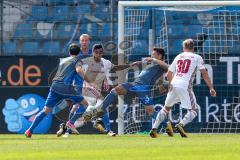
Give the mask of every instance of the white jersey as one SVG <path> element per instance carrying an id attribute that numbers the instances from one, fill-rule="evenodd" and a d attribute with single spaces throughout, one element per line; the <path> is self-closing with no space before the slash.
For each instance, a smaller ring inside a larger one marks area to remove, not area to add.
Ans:
<path id="1" fill-rule="evenodd" d="M 96 89 L 101 92 L 102 84 L 104 80 L 105 79 L 107 74 L 111 69 L 113 65 L 110 61 L 103 58 L 102 57 L 100 62 L 96 62 L 93 57 L 89 57 L 89 58 L 82 59 L 83 63 L 83 69 L 84 69 L 86 74 L 90 80 L 94 82 Z"/>
<path id="2" fill-rule="evenodd" d="M 169 72 L 170 71 L 174 73 L 174 76 L 171 82 L 172 86 L 174 87 L 178 87 L 186 89 L 190 89 L 192 88 L 192 84 L 196 74 L 197 70 L 204 69 L 205 69 L 203 60 L 201 56 L 193 53 L 191 52 L 184 52 L 175 57 L 175 58 L 173 62 L 169 68 Z"/>

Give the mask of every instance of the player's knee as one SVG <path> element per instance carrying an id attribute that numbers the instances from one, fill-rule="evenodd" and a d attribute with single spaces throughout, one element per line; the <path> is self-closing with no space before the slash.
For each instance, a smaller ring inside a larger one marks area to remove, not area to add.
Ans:
<path id="1" fill-rule="evenodd" d="M 198 114 L 198 109 L 191 109 L 190 112 L 192 112 L 196 117 Z"/>
<path id="2" fill-rule="evenodd" d="M 90 103 L 86 102 L 88 101 L 84 99 L 82 100 L 80 105 L 84 106 L 86 109 L 89 104 Z"/>
<path id="3" fill-rule="evenodd" d="M 51 108 L 50 108 L 46 106 L 45 106 L 43 110 L 45 113 L 46 114 L 48 114 L 51 110 Z"/>
<path id="4" fill-rule="evenodd" d="M 111 90 L 114 90 L 118 95 L 122 95 L 126 94 L 126 90 L 120 85 Z"/>
<path id="5" fill-rule="evenodd" d="M 170 111 L 172 107 L 168 106 L 164 106 L 162 109 L 167 115 Z"/>
<path id="6" fill-rule="evenodd" d="M 72 104 L 73 103 L 69 100 L 66 100 L 67 105 L 69 108 Z"/>

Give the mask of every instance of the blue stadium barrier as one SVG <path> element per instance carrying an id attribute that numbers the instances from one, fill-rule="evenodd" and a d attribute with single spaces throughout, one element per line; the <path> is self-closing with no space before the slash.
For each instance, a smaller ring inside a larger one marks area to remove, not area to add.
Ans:
<path id="1" fill-rule="evenodd" d="M 110 36 L 110 31 L 111 33 L 110 28 L 110 23 L 104 23 L 102 30 L 102 32 L 100 32 L 101 37 L 102 35 L 105 36 Z"/>
<path id="2" fill-rule="evenodd" d="M 23 24 L 18 24 L 15 32 L 14 37 L 21 38 L 32 38 L 33 34 L 32 25 L 32 23 L 21 23 Z"/>
<path id="3" fill-rule="evenodd" d="M 56 28 L 55 30 L 54 37 L 58 39 L 58 38 L 63 39 L 70 39 L 74 32 L 74 30 L 76 26 L 76 24 L 59 24 Z"/>
<path id="4" fill-rule="evenodd" d="M 80 0 L 45 0 L 44 3 L 50 5 L 74 5 Z"/>
<path id="5" fill-rule="evenodd" d="M 67 3 L 64 1 L 68 1 L 66 0 L 45 0 L 45 3 L 49 5 L 64 5 Z"/>
<path id="6" fill-rule="evenodd" d="M 42 54 L 45 55 L 59 55 L 61 51 L 59 42 L 56 42 L 53 41 L 49 42 L 45 42 L 43 45 L 42 50 Z"/>
<path id="7" fill-rule="evenodd" d="M 95 12 L 93 14 L 94 16 L 100 19 L 104 20 L 108 18 L 110 18 L 110 13 L 109 15 L 110 11 L 109 8 L 107 6 L 103 5 L 97 5 Z"/>
<path id="8" fill-rule="evenodd" d="M 17 45 L 15 41 L 8 41 L 3 43 L 4 55 L 8 56 L 13 55 L 17 54 L 16 53 Z"/>
<path id="9" fill-rule="evenodd" d="M 39 53 L 39 47 L 38 42 L 24 42 L 22 46 L 20 51 L 21 55 L 37 55 L 35 54 Z"/>
<path id="10" fill-rule="evenodd" d="M 69 12 L 68 6 L 55 6 L 54 8 L 53 6 L 52 13 L 50 19 L 50 20 L 55 22 L 62 21 L 68 21 L 68 20 L 70 16 L 69 17 L 70 10 Z"/>
<path id="11" fill-rule="evenodd" d="M 79 29 L 79 36 L 82 34 L 86 34 L 87 33 L 88 35 L 87 24 L 85 23 L 81 23 Z"/>
<path id="12" fill-rule="evenodd" d="M 92 36 L 97 36 L 98 34 L 98 30 L 99 26 L 95 23 L 89 23 L 85 26 L 87 26 L 87 30 L 88 34 L 90 34 Z"/>
<path id="13" fill-rule="evenodd" d="M 78 5 L 80 6 L 73 7 L 73 8 L 70 12 L 71 21 L 72 20 L 77 20 L 79 17 L 79 15 L 81 19 L 82 19 L 84 15 L 88 13 L 89 14 L 91 10 L 90 7 L 90 5 Z"/>
<path id="14" fill-rule="evenodd" d="M 30 16 L 28 20 L 31 21 L 46 21 L 48 18 L 48 7 L 44 6 L 32 6 L 32 11 L 31 15 L 33 16 Z"/>

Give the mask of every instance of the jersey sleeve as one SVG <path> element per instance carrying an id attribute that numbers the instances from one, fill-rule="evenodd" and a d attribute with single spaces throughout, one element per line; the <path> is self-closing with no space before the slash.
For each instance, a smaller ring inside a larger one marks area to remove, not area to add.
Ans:
<path id="1" fill-rule="evenodd" d="M 82 67 L 83 66 L 83 62 L 80 60 L 78 60 L 75 66 L 75 68 L 80 67 Z"/>
<path id="2" fill-rule="evenodd" d="M 110 69 L 114 66 L 113 65 L 109 60 L 104 59 L 104 61 L 103 62 L 106 69 L 107 70 L 112 70 Z"/>
<path id="3" fill-rule="evenodd" d="M 170 66 L 169 65 L 168 71 L 170 71 L 174 73 L 176 69 L 177 57 L 176 57 Z"/>
<path id="4" fill-rule="evenodd" d="M 91 57 L 89 57 L 81 59 L 84 65 L 85 64 L 89 64 L 90 60 Z"/>
<path id="5" fill-rule="evenodd" d="M 204 62 L 201 56 L 198 56 L 197 66 L 199 70 L 201 69 L 205 69 Z"/>

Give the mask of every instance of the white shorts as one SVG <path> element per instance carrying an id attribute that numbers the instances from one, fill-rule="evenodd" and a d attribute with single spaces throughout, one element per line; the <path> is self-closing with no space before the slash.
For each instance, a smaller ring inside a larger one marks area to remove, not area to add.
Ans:
<path id="1" fill-rule="evenodd" d="M 101 99 L 102 97 L 101 93 L 100 92 L 100 91 L 89 89 L 91 88 L 85 87 L 84 87 L 82 91 L 82 96 L 84 96 L 85 100 L 90 104 L 88 105 L 92 105 L 92 106 L 96 105 L 96 103 L 99 98 Z"/>
<path id="2" fill-rule="evenodd" d="M 194 93 L 191 88 L 190 90 L 189 90 L 177 87 L 173 87 L 171 91 L 168 92 L 165 102 L 165 106 L 171 107 L 175 104 L 179 102 L 181 102 L 181 107 L 187 109 L 197 109 L 197 107 L 196 98 Z"/>

